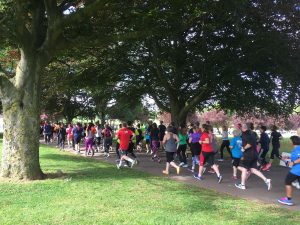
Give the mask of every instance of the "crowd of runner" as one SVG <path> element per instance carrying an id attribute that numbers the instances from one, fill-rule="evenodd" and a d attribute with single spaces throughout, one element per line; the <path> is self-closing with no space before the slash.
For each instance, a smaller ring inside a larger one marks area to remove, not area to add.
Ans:
<path id="1" fill-rule="evenodd" d="M 268 127 L 260 126 L 260 136 L 254 130 L 253 123 L 238 124 L 232 132 L 233 137 L 230 141 L 228 127 L 222 126 L 222 143 L 218 148 L 217 140 L 210 122 L 208 121 L 200 127 L 200 123 L 192 124 L 188 126 L 182 125 L 177 128 L 173 122 L 166 127 L 161 120 L 160 125 L 150 122 L 145 126 L 138 124 L 135 127 L 132 122 L 122 123 L 117 129 L 113 129 L 107 124 L 91 123 L 83 125 L 79 123 L 75 124 L 68 124 L 66 127 L 63 123 L 55 124 L 45 123 L 41 125 L 41 134 L 43 134 L 45 139 L 45 143 L 57 142 L 57 146 L 63 151 L 67 145 L 79 154 L 81 150 L 80 146 L 82 142 L 85 147 L 85 156 L 94 156 L 95 152 L 103 153 L 104 157 L 110 157 L 110 153 L 114 151 L 117 157 L 117 168 L 128 167 L 132 167 L 140 162 L 135 153 L 145 151 L 153 162 L 162 163 L 161 150 L 165 150 L 165 158 L 166 166 L 162 173 L 168 175 L 172 166 L 179 175 L 182 168 L 185 168 L 192 172 L 194 178 L 200 181 L 204 179 L 205 172 L 216 174 L 217 182 L 221 184 L 223 177 L 221 173 L 222 169 L 219 165 L 215 163 L 215 157 L 220 154 L 220 158 L 216 161 L 224 161 L 224 148 L 227 150 L 232 167 L 232 180 L 238 180 L 238 171 L 240 171 L 240 181 L 235 184 L 237 188 L 245 190 L 247 181 L 250 176 L 255 175 L 262 179 L 268 191 L 272 188 L 271 181 L 261 172 L 270 170 L 275 157 L 284 162 L 291 167 L 291 171 L 286 177 L 285 181 L 286 189 L 286 197 L 278 199 L 278 202 L 288 205 L 293 205 L 292 196 L 293 185 L 300 190 L 300 131 L 298 128 L 298 135 L 292 136 L 290 139 L 294 147 L 289 158 L 282 158 L 280 154 L 280 142 L 282 135 L 277 130 L 276 126 L 272 126 L 270 137 L 266 132 Z M 267 156 L 270 149 L 270 144 L 272 147 L 268 163 Z M 113 150 L 113 143 L 115 143 L 115 150 Z"/>

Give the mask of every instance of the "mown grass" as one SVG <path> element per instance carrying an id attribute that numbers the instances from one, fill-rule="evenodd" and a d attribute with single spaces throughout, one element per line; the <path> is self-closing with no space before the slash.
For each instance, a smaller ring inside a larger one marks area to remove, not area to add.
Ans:
<path id="1" fill-rule="evenodd" d="M 277 206 L 267 205 L 253 201 L 248 201 L 173 181 L 166 178 L 158 177 L 134 170 L 129 169 L 117 170 L 113 165 L 61 152 L 53 148 L 41 146 L 40 152 L 43 171 L 52 177 L 56 174 L 65 174 L 61 177 L 41 181 L 27 182 L 16 182 L 0 181 L 0 224 L 131 224 L 211 224 L 299 224 L 300 213 L 288 211 Z"/>

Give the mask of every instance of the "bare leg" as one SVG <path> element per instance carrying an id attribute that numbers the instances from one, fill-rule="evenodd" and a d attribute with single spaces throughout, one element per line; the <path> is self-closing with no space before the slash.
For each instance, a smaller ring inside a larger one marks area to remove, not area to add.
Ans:
<path id="1" fill-rule="evenodd" d="M 266 181 L 267 179 L 261 172 L 254 168 L 251 168 L 251 172 L 262 179 L 262 180 Z"/>
<path id="2" fill-rule="evenodd" d="M 244 185 L 245 185 L 247 174 L 247 169 L 242 167 L 238 167 L 238 171 L 239 170 L 242 172 L 241 177 L 241 184 Z"/>
<path id="3" fill-rule="evenodd" d="M 285 186 L 286 188 L 286 195 L 288 198 L 292 198 L 292 192 L 293 190 L 291 185 L 287 185 Z"/>
<path id="4" fill-rule="evenodd" d="M 233 176 L 236 177 L 237 175 L 237 167 L 233 166 Z"/>
<path id="5" fill-rule="evenodd" d="M 215 171 L 217 176 L 219 177 L 220 175 L 219 169 L 217 165 L 215 164 L 212 166 L 210 167 Z"/>

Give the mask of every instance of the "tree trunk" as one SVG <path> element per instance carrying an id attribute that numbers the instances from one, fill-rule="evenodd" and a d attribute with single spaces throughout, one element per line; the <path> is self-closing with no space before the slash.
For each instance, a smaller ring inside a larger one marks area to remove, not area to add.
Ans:
<path id="1" fill-rule="evenodd" d="M 40 81 L 41 63 L 37 56 L 34 55 L 34 53 L 25 55 L 22 51 L 21 57 L 14 80 L 2 80 L 1 87 L 3 110 L 4 129 L 1 168 L 1 176 L 5 177 L 21 179 L 27 179 L 31 180 L 44 178 L 44 175 L 40 167 L 39 156 L 39 131 Z"/>
<path id="2" fill-rule="evenodd" d="M 174 102 L 172 102 L 171 105 L 171 118 L 172 122 L 174 122 L 176 126 L 179 126 L 183 124 L 186 124 L 187 114 L 184 113 L 183 115 L 182 110 L 184 106 L 181 107 L 178 103 Z"/>

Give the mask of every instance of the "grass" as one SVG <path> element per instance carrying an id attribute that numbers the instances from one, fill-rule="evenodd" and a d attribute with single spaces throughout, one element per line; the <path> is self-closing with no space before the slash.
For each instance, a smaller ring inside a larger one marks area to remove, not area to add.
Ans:
<path id="1" fill-rule="evenodd" d="M 265 205 L 258 202 L 244 200 L 215 192 L 175 182 L 166 178 L 153 176 L 136 170 L 126 169 L 118 171 L 113 165 L 61 152 L 53 148 L 42 146 L 40 150 L 42 171 L 53 176 L 60 170 L 65 174 L 61 177 L 31 182 L 18 182 L 0 181 L 0 224 L 131 224 L 173 224 L 264 224 L 299 224 L 300 213 L 288 211 L 277 206 Z"/>

